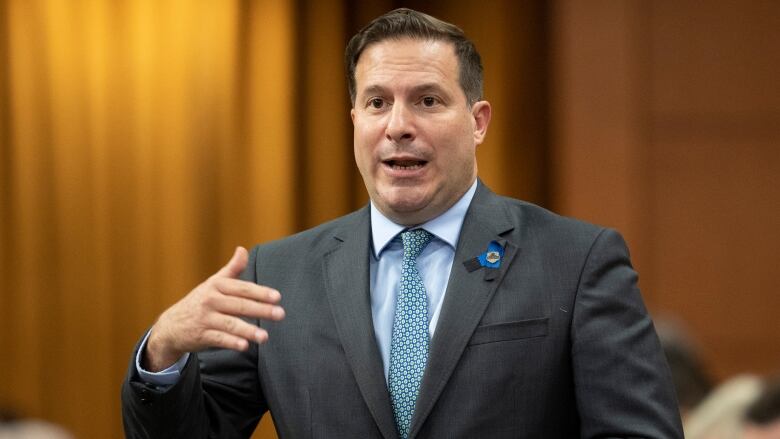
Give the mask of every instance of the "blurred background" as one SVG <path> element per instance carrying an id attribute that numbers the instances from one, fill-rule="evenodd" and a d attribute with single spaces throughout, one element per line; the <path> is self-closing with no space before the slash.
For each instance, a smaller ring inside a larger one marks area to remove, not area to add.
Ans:
<path id="1" fill-rule="evenodd" d="M 343 71 L 343 49 L 349 37 L 373 18 L 395 7 L 410 6 L 461 26 L 483 54 L 487 99 L 493 103 L 494 116 L 486 143 L 479 147 L 480 176 L 494 191 L 534 202 L 558 212 L 619 229 L 629 242 L 645 300 L 653 316 L 684 330 L 713 385 L 744 373 L 764 377 L 780 373 L 780 289 L 778 255 L 780 239 L 780 2 L 769 0 L 416 1 L 302 0 L 0 0 L 0 407 L 63 426 L 79 438 L 122 437 L 119 392 L 133 346 L 159 313 L 224 264 L 236 245 L 249 246 L 299 231 L 362 206 L 368 200 L 353 161 L 349 105 Z M 275 437 L 267 416 L 255 437 Z"/>

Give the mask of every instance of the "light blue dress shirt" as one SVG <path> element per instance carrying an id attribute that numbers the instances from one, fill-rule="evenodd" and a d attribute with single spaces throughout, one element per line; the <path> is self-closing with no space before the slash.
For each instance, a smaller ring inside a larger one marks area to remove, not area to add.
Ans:
<path id="1" fill-rule="evenodd" d="M 371 202 L 372 251 L 370 259 L 370 290 L 372 314 L 375 333 L 384 368 L 385 379 L 388 379 L 391 339 L 402 264 L 403 250 L 400 234 L 406 227 L 394 223 L 383 215 Z M 463 221 L 477 186 L 476 180 L 462 198 L 443 214 L 414 228 L 422 228 L 435 236 L 417 258 L 418 268 L 428 295 L 428 309 L 429 333 L 432 340 L 441 310 Z"/>
<path id="2" fill-rule="evenodd" d="M 372 241 L 372 249 L 370 259 L 370 291 L 372 314 L 375 333 L 384 368 L 385 380 L 388 376 L 390 349 L 396 301 L 399 287 L 403 249 L 399 234 L 407 228 L 393 222 L 382 214 L 372 202 L 370 206 Z M 441 215 L 414 228 L 422 228 L 435 236 L 418 257 L 418 268 L 424 283 L 428 297 L 429 333 L 432 341 L 441 310 L 460 233 L 466 213 L 476 190 L 477 184 L 476 179 L 471 187 L 451 208 Z M 155 373 L 146 371 L 140 367 L 140 357 L 146 346 L 147 333 L 136 358 L 136 367 L 142 380 L 155 385 L 168 386 L 176 383 L 190 354 L 186 354 L 170 367 L 160 372 Z"/>

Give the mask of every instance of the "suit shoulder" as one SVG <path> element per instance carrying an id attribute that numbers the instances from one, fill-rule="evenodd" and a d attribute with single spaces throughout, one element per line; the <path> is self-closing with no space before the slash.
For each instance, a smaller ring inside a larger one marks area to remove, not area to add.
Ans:
<path id="1" fill-rule="evenodd" d="M 368 207 L 364 208 L 314 227 L 277 240 L 267 242 L 256 245 L 254 250 L 263 255 L 277 255 L 280 253 L 294 253 L 300 256 L 304 251 L 307 254 L 314 252 L 320 253 L 330 247 L 334 245 L 336 235 L 339 231 L 354 229 L 360 226 L 364 221 L 368 221 Z"/>
<path id="2" fill-rule="evenodd" d="M 611 229 L 571 217 L 564 216 L 529 202 L 502 196 L 498 196 L 506 208 L 507 215 L 513 223 L 521 225 L 520 232 L 527 237 L 542 240 L 548 243 L 560 242 L 561 243 L 589 245 L 603 233 L 618 233 Z"/>
<path id="3" fill-rule="evenodd" d="M 508 212 L 517 219 L 522 219 L 535 225 L 539 225 L 553 227 L 559 227 L 593 233 L 598 233 L 606 228 L 603 226 L 591 223 L 575 218 L 562 215 L 532 203 L 525 201 L 503 196 L 499 196 L 507 208 Z"/>
<path id="4" fill-rule="evenodd" d="M 630 257 L 627 245 L 621 234 L 614 229 L 594 224 L 574 218 L 564 216 L 528 202 L 505 197 L 500 197 L 508 215 L 515 226 L 511 234 L 512 238 L 530 252 L 536 251 L 547 255 L 559 264 L 569 260 L 579 267 L 594 255 L 618 255 Z"/>

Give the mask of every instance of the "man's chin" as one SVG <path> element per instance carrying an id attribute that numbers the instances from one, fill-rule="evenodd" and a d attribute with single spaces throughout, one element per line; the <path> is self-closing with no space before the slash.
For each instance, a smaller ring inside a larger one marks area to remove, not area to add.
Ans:
<path id="1" fill-rule="evenodd" d="M 383 213 L 394 222 L 407 226 L 414 226 L 425 222 L 435 217 L 430 215 L 431 205 L 430 200 L 404 200 L 385 204 L 382 209 Z"/>
<path id="2" fill-rule="evenodd" d="M 414 194 L 415 196 L 411 196 L 412 194 L 407 193 L 405 194 L 392 194 L 397 196 L 385 197 L 384 202 L 385 205 L 389 210 L 400 213 L 414 213 L 420 211 L 430 204 L 430 198 L 420 194 Z M 402 189 L 397 191 L 411 191 L 411 189 Z"/>

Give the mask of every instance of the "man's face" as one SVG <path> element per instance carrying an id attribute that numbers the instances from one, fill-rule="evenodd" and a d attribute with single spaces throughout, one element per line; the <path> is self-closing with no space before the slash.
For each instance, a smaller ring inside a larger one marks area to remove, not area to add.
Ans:
<path id="1" fill-rule="evenodd" d="M 466 191 L 475 180 L 477 173 L 475 149 L 483 141 L 490 118 L 490 104 L 483 100 L 470 107 L 459 83 L 459 64 L 452 44 L 444 41 L 403 39 L 383 41 L 370 45 L 362 52 L 356 67 L 356 98 L 351 114 L 354 127 L 354 149 L 356 161 L 372 201 L 381 212 L 396 223 L 414 226 L 436 217 L 453 205 Z"/>

